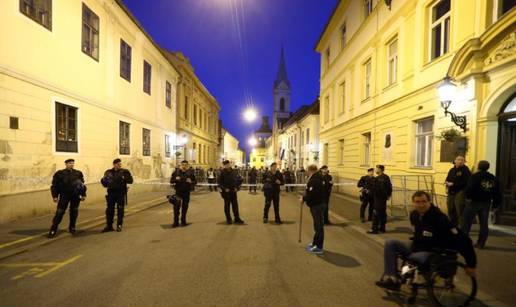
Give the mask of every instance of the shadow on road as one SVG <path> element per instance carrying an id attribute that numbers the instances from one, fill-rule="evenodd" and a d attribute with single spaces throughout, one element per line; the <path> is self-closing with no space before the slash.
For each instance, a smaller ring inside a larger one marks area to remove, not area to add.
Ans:
<path id="1" fill-rule="evenodd" d="M 334 223 L 330 224 L 324 226 L 326 227 L 339 227 L 343 228 L 348 226 L 348 224 L 346 223 Z"/>
<path id="2" fill-rule="evenodd" d="M 339 267 L 346 267 L 350 268 L 357 267 L 361 266 L 361 263 L 359 262 L 354 258 L 346 255 L 333 252 L 325 250 L 323 255 L 318 255 L 319 258 L 327 262 Z"/>
<path id="3" fill-rule="evenodd" d="M 283 220 L 281 224 L 277 224 L 273 221 L 275 220 L 273 220 L 268 222 L 270 223 L 268 224 L 280 226 L 283 225 L 289 225 L 296 224 L 296 222 L 294 221 L 289 221 Z"/>
<path id="4" fill-rule="evenodd" d="M 249 225 L 247 223 L 241 224 L 234 224 L 236 223 L 229 224 L 228 225 L 226 221 L 223 221 L 216 223 L 217 225 L 228 226 L 245 226 Z"/>

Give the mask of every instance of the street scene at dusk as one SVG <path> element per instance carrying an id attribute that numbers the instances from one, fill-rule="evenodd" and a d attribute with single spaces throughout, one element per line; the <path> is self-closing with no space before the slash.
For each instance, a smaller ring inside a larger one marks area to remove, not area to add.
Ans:
<path id="1" fill-rule="evenodd" d="M 516 306 L 514 284 L 516 269 L 516 0 L 1 0 L 0 5 L 0 306 L 499 306 Z"/>

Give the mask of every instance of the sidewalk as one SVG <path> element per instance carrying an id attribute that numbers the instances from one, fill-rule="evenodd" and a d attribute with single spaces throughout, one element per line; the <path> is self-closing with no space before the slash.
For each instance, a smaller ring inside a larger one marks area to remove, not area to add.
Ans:
<path id="1" fill-rule="evenodd" d="M 491 229 L 485 249 L 477 250 L 478 264 L 478 274 L 479 290 L 501 302 L 506 304 L 513 305 L 516 300 L 516 292 L 509 290 L 509 285 L 513 283 L 516 275 L 516 235 L 511 233 L 514 229 L 496 225 Z M 363 223 L 360 222 L 359 213 L 360 204 L 358 200 L 339 194 L 334 193 L 330 201 L 330 218 L 343 218 L 350 227 L 382 245 L 386 240 L 391 239 L 408 240 L 412 233 L 412 228 L 408 219 L 399 217 L 388 219 L 387 228 L 387 233 L 383 234 L 373 235 L 368 234 L 365 232 L 371 228 L 371 222 Z M 474 242 L 478 234 L 478 226 L 474 224 L 471 235 Z"/>

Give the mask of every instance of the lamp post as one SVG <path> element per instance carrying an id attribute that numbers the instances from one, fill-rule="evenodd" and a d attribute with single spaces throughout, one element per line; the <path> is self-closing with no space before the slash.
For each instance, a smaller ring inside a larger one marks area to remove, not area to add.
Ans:
<path id="1" fill-rule="evenodd" d="M 465 132 L 467 131 L 467 121 L 466 116 L 462 115 L 456 115 L 455 113 L 448 111 L 448 109 L 455 98 L 456 92 L 456 85 L 452 82 L 451 78 L 447 76 L 443 81 L 437 88 L 439 96 L 441 106 L 444 110 L 445 116 L 450 115 L 452 121 L 455 125 L 459 127 Z"/>
<path id="2" fill-rule="evenodd" d="M 245 110 L 244 111 L 243 116 L 246 122 L 247 122 L 251 123 L 255 121 L 257 117 L 257 111 L 253 108 L 250 107 Z"/>

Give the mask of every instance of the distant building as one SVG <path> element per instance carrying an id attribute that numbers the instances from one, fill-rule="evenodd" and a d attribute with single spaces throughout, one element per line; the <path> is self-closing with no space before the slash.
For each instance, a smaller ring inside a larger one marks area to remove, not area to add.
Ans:
<path id="1" fill-rule="evenodd" d="M 250 154 L 249 159 L 249 163 L 251 167 L 261 168 L 266 166 L 266 164 L 270 163 L 267 154 L 267 146 L 266 141 L 270 138 L 272 134 L 272 130 L 269 124 L 269 116 L 262 116 L 262 123 L 259 129 L 254 132 L 254 136 L 257 141 L 257 145 L 252 148 Z"/>
<path id="2" fill-rule="evenodd" d="M 223 142 L 222 140 L 223 152 L 219 161 L 219 167 L 222 161 L 227 160 L 231 162 L 236 165 L 241 166 L 243 162 L 243 151 L 239 149 L 239 143 L 238 139 L 231 134 L 226 129 L 222 128 Z"/>

